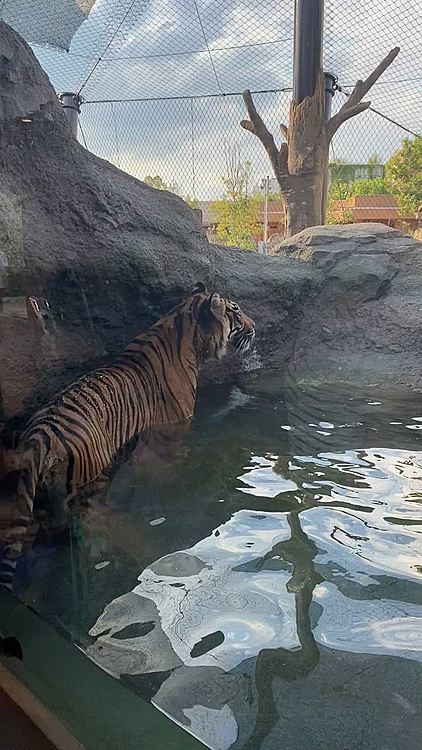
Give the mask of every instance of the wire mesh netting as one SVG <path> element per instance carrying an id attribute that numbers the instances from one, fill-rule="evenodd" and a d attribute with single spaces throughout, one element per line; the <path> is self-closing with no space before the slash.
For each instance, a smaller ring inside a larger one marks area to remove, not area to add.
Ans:
<path id="1" fill-rule="evenodd" d="M 80 138 L 89 149 L 139 178 L 155 174 L 181 194 L 207 201 L 222 195 L 228 148 L 236 148 L 241 158 L 250 163 L 250 186 L 256 186 L 271 169 L 261 143 L 239 127 L 245 111 L 241 93 L 247 87 L 253 92 L 257 108 L 277 138 L 281 121 L 286 121 L 291 94 L 294 21 L 294 0 L 95 0 L 25 0 L 0 0 L 0 15 L 26 36 L 57 91 L 78 91 L 83 97 Z M 333 142 L 332 159 L 362 166 L 370 160 L 384 164 L 405 138 L 422 132 L 422 47 L 420 43 L 422 24 L 422 5 L 411 0 L 325 0 L 324 67 L 337 76 L 342 90 L 333 99 L 334 110 L 340 107 L 357 78 L 366 77 L 392 47 L 399 45 L 402 52 L 371 91 L 372 109 L 342 127 Z"/>

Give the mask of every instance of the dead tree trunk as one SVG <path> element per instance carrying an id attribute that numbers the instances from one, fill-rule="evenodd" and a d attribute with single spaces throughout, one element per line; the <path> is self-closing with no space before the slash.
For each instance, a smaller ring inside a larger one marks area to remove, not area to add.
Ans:
<path id="1" fill-rule="evenodd" d="M 307 97 L 299 104 L 293 100 L 290 106 L 289 125 L 280 124 L 281 134 L 285 140 L 279 148 L 256 109 L 250 91 L 245 91 L 243 95 L 249 118 L 241 122 L 241 126 L 258 137 L 267 151 L 286 209 L 286 236 L 289 237 L 307 227 L 323 224 L 325 219 L 325 187 L 328 176 L 330 142 L 340 126 L 347 120 L 366 110 L 370 105 L 370 101 L 362 102 L 363 98 L 399 53 L 400 48 L 394 48 L 368 77 L 365 81 L 358 80 L 352 92 L 339 111 L 326 122 L 324 117 L 325 103 L 325 89 L 324 74 L 320 70 L 315 91 L 312 97 Z"/>

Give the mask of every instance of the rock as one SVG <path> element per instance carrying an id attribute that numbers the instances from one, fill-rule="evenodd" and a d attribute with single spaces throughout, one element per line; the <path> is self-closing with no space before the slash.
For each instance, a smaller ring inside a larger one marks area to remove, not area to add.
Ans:
<path id="1" fill-rule="evenodd" d="M 324 278 L 310 305 L 306 307 L 296 341 L 295 352 L 289 366 L 289 378 L 318 383 L 347 383 L 353 385 L 375 385 L 387 387 L 422 387 L 422 244 L 414 239 L 384 225 L 369 224 L 316 227 L 305 230 L 287 241 L 273 238 L 271 251 L 273 256 L 300 259 L 323 272 Z"/>
<path id="2" fill-rule="evenodd" d="M 332 292 L 336 290 L 340 294 L 347 290 L 349 302 L 352 296 L 355 304 L 365 302 L 371 299 L 376 299 L 382 296 L 398 270 L 398 266 L 387 254 L 380 252 L 377 256 L 363 254 L 347 256 L 341 256 L 328 275 L 330 282 L 329 286 Z"/>
<path id="3" fill-rule="evenodd" d="M 342 258 L 362 253 L 368 255 L 372 253 L 379 254 L 379 242 L 383 240 L 388 248 L 388 252 L 392 255 L 412 247 L 412 239 L 385 225 L 374 223 L 366 223 L 364 224 L 336 225 L 319 226 L 306 229 L 289 239 L 282 239 L 280 235 L 274 235 L 270 242 L 270 254 L 275 255 L 282 255 L 313 263 L 321 268 L 330 268 Z"/>
<path id="4" fill-rule="evenodd" d="M 293 355 L 304 309 L 315 291 L 319 286 L 322 275 L 320 271 L 309 264 L 286 258 L 273 258 L 256 253 L 228 247 L 212 246 L 215 269 L 215 288 L 223 289 L 229 297 L 240 301 L 245 310 L 255 320 L 257 327 L 256 355 L 247 357 L 241 364 L 243 373 L 250 374 L 259 369 L 280 369 L 284 372 Z M 232 362 L 223 362 L 221 368 L 213 367 L 214 378 L 227 378 L 227 365 L 231 365 L 229 371 L 231 376 L 235 375 L 239 367 L 239 359 Z"/>

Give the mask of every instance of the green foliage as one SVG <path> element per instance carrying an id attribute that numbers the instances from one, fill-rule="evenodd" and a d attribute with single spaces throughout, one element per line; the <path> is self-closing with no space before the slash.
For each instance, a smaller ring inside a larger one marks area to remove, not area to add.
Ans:
<path id="1" fill-rule="evenodd" d="M 334 210 L 333 201 L 342 200 L 356 196 L 371 195 L 386 195 L 392 193 L 385 178 L 372 178 L 370 179 L 359 179 L 352 183 L 342 182 L 333 183 L 330 187 L 326 221 L 327 224 L 347 224 L 353 222 L 353 214 L 350 208 L 343 208 L 343 210 Z"/>
<path id="2" fill-rule="evenodd" d="M 259 194 L 252 196 L 245 196 L 234 199 L 226 197 L 219 201 L 213 202 L 210 206 L 211 217 L 212 221 L 217 227 L 216 237 L 221 244 L 248 249 L 255 249 L 257 245 L 255 238 L 263 235 L 263 218 L 264 196 Z M 280 196 L 273 194 L 269 194 L 269 202 L 280 201 Z"/>
<path id="3" fill-rule="evenodd" d="M 369 168 L 368 173 L 369 171 L 369 179 L 374 179 L 374 167 L 382 164 L 380 157 L 376 153 L 369 157 L 369 158 L 367 162 Z"/>
<path id="4" fill-rule="evenodd" d="M 159 190 L 163 190 L 175 193 L 176 194 L 183 198 L 184 201 L 192 208 L 198 208 L 198 201 L 194 198 L 188 194 L 184 196 L 180 194 L 179 189 L 177 183 L 171 183 L 169 184 L 164 181 L 160 175 L 150 176 L 152 175 L 148 175 L 144 178 L 143 182 L 152 187 Z"/>
<path id="5" fill-rule="evenodd" d="M 390 189 L 385 179 L 381 177 L 376 178 L 360 179 L 350 185 L 351 194 L 352 196 L 373 195 L 385 195 L 390 194 Z"/>
<path id="6" fill-rule="evenodd" d="M 349 183 L 342 181 L 339 181 L 332 183 L 329 189 L 329 200 L 343 200 L 347 198 L 351 197 L 351 186 Z"/>
<path id="7" fill-rule="evenodd" d="M 340 211 L 333 211 L 333 203 L 329 202 L 327 210 L 326 220 L 325 223 L 330 225 L 337 224 L 346 224 L 353 223 L 353 214 L 351 209 L 346 208 Z"/>
<path id="8" fill-rule="evenodd" d="M 244 249 L 254 249 L 257 243 L 251 238 L 262 230 L 257 221 L 257 212 L 256 201 L 253 197 L 244 196 L 235 200 L 226 198 L 222 200 L 213 202 L 210 207 L 212 222 L 217 225 L 217 237 L 218 241 L 225 245 L 243 248 Z"/>
<path id="9" fill-rule="evenodd" d="M 417 137 L 412 140 L 407 138 L 403 143 L 401 149 L 394 153 L 386 165 L 386 179 L 390 187 L 391 192 L 404 212 L 416 213 L 422 204 L 422 137 Z"/>
<path id="10" fill-rule="evenodd" d="M 150 176 L 152 175 L 148 175 L 144 178 L 143 182 L 152 187 L 159 190 L 165 190 L 176 193 L 178 192 L 177 185 L 176 183 L 167 184 L 160 175 Z"/>
<path id="11" fill-rule="evenodd" d="M 222 200 L 213 202 L 210 206 L 210 210 L 212 222 L 217 226 L 216 236 L 218 241 L 223 244 L 251 250 L 256 248 L 256 241 L 252 238 L 263 230 L 258 221 L 257 207 L 259 200 L 262 204 L 262 195 L 257 198 L 249 195 L 249 183 L 252 164 L 248 161 L 242 161 L 240 148 L 237 144 L 225 150 L 226 168 L 226 176 L 221 179 L 226 190 Z"/>
<path id="12" fill-rule="evenodd" d="M 373 178 L 371 179 L 360 179 L 350 183 L 340 181 L 334 183 L 330 186 L 329 197 L 332 200 L 343 200 L 350 197 L 362 195 L 383 195 L 391 193 L 389 186 L 384 178 Z"/>
<path id="13" fill-rule="evenodd" d="M 333 212 L 332 201 L 360 195 L 383 195 L 388 194 L 394 197 L 403 214 L 415 214 L 422 205 L 422 137 L 417 137 L 413 139 L 406 139 L 400 149 L 394 153 L 386 165 L 384 178 L 361 179 L 349 184 L 343 181 L 336 182 L 330 186 L 327 223 L 339 223 L 339 212 Z M 379 162 L 378 157 L 374 156 L 367 163 L 373 165 Z M 344 214 L 348 214 L 346 208 Z"/>
<path id="14" fill-rule="evenodd" d="M 199 205 L 198 200 L 188 194 L 184 196 L 183 195 L 183 200 L 193 209 L 195 209 L 199 207 Z"/>

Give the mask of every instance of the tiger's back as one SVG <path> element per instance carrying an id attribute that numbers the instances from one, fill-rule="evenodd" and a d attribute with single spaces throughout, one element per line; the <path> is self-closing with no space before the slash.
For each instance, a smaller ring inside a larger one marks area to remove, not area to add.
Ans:
<path id="1" fill-rule="evenodd" d="M 238 305 L 215 294 L 208 296 L 202 284 L 188 300 L 177 307 L 145 334 L 141 334 L 131 341 L 119 359 L 84 376 L 59 394 L 30 420 L 20 442 L 20 474 L 17 493 L 16 511 L 6 543 L 6 549 L 0 567 L 0 582 L 11 588 L 14 569 L 22 548 L 22 540 L 32 519 L 33 503 L 38 483 L 59 466 L 65 473 L 65 495 L 71 495 L 95 479 L 109 466 L 122 447 L 136 434 L 153 426 L 182 422 L 192 416 L 195 403 L 199 365 L 208 357 L 222 357 L 230 339 L 241 352 L 248 348 L 254 336 L 254 323 L 241 312 Z"/>

